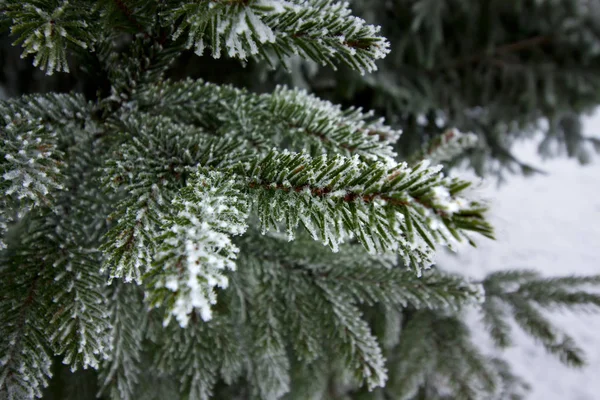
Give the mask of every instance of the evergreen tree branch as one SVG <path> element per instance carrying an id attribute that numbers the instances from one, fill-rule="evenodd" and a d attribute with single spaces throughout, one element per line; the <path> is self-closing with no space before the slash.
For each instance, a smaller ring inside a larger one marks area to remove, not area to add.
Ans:
<path id="1" fill-rule="evenodd" d="M 249 141 L 262 153 L 266 153 L 273 145 L 295 151 L 308 151 L 314 156 L 327 152 L 328 154 L 357 155 L 367 160 L 391 161 L 395 154 L 391 146 L 401 133 L 383 124 L 383 120 L 374 118 L 372 113 L 364 113 L 359 109 L 345 109 L 301 91 L 279 87 L 271 94 L 257 95 L 228 86 L 220 86 L 198 81 L 188 80 L 182 82 L 168 83 L 143 90 L 137 97 L 141 110 L 167 116 L 181 123 L 197 125 L 217 136 L 234 134 Z"/>
<path id="2" fill-rule="evenodd" d="M 293 90 L 279 87 L 271 94 L 263 95 L 268 112 L 265 116 L 266 122 L 274 125 L 272 129 L 276 132 L 275 137 L 279 136 L 286 139 L 287 148 L 291 150 L 309 150 L 311 155 L 315 156 L 325 151 L 331 154 L 335 153 L 350 156 L 357 154 L 365 159 L 372 160 L 392 161 L 396 154 L 389 144 L 399 137 L 400 133 L 385 126 L 382 119 L 374 119 L 372 113 L 362 113 L 360 109 L 351 108 L 342 111 L 340 107 L 319 99 L 300 90 Z"/>
<path id="3" fill-rule="evenodd" d="M 6 334 L 24 339 L 9 339 L 1 344 L 8 347 L 6 354 L 20 354 L 19 358 L 10 356 L 3 363 L 5 380 L 0 385 L 10 398 L 14 396 L 28 398 L 41 397 L 41 388 L 46 386 L 50 371 L 50 354 L 61 354 L 74 371 L 78 367 L 97 367 L 99 358 L 104 356 L 107 328 L 103 307 L 102 280 L 98 274 L 97 258 L 93 257 L 94 251 L 87 250 L 97 237 L 97 230 L 102 230 L 102 224 L 95 219 L 98 215 L 88 214 L 89 198 L 97 198 L 90 194 L 90 186 L 94 187 L 92 164 L 86 154 L 88 142 L 83 140 L 70 147 L 64 145 L 67 168 L 65 172 L 65 190 L 57 197 L 53 207 L 41 207 L 30 214 L 19 224 L 5 255 L 10 259 L 3 261 L 2 273 L 5 277 L 7 296 L 2 299 L 3 320 L 14 322 Z M 14 314 L 17 310 L 20 316 L 16 324 Z M 23 295 L 27 297 L 21 302 L 17 301 Z M 74 132 L 72 136 L 80 136 Z"/>
<path id="4" fill-rule="evenodd" d="M 329 358 L 338 359 L 349 370 L 358 382 L 370 381 L 373 386 L 381 385 L 380 379 L 385 379 L 385 372 L 378 361 L 382 357 L 379 345 L 372 347 L 373 336 L 361 327 L 365 322 L 356 306 L 362 303 L 371 304 L 376 301 L 391 309 L 409 304 L 419 307 L 446 308 L 454 309 L 469 301 L 477 289 L 459 279 L 437 274 L 426 274 L 420 282 L 411 272 L 389 267 L 391 260 L 377 256 L 369 255 L 357 246 L 345 246 L 339 254 L 334 255 L 303 234 L 288 246 L 282 247 L 282 238 L 257 236 L 255 233 L 240 240 L 241 256 L 236 280 L 254 271 L 260 271 L 261 278 L 247 278 L 246 285 L 256 282 L 286 282 L 286 286 L 269 289 L 271 302 L 284 305 L 283 309 L 275 307 L 270 322 L 283 325 L 294 350 L 294 357 L 305 363 L 321 363 Z M 456 290 L 456 299 L 446 297 L 446 290 L 449 294 Z M 340 343 L 332 347 L 323 343 Z M 420 287 L 414 286 L 417 281 Z"/>
<path id="5" fill-rule="evenodd" d="M 136 28 L 138 32 L 144 34 L 145 37 L 148 38 L 150 37 L 145 27 L 137 18 L 134 11 L 129 4 L 122 0 L 112 0 L 112 1 L 118 9 L 124 15 L 126 19 L 132 26 Z M 153 3 L 148 1 L 145 3 Z"/>
<path id="6" fill-rule="evenodd" d="M 69 48 L 78 48 L 67 36 L 94 47 L 101 65 L 84 63 L 83 68 L 99 67 L 106 85 L 98 91 L 93 104 L 76 95 L 38 95 L 0 103 L 0 126 L 7 139 L 0 146 L 0 191 L 10 194 L 0 201 L 7 248 L 0 250 L 0 287 L 0 318 L 9 322 L 0 333 L 8 339 L 0 347 L 0 391 L 29 398 L 39 395 L 50 374 L 50 356 L 61 355 L 70 368 L 99 368 L 103 394 L 115 398 L 284 398 L 318 396 L 336 398 L 508 398 L 519 383 L 500 363 L 484 358 L 472 344 L 468 330 L 457 314 L 466 303 L 483 298 L 480 285 L 432 269 L 419 276 L 399 264 L 418 271 L 432 264 L 435 247 L 470 238 L 472 231 L 491 237 L 494 232 L 484 218 L 486 207 L 465 197 L 469 182 L 445 177 L 423 160 L 453 162 L 473 139 L 443 129 L 446 125 L 481 133 L 488 153 L 472 151 L 483 160 L 490 156 L 527 168 L 509 153 L 510 139 L 535 119 L 580 96 L 568 110 L 583 109 L 594 97 L 592 89 L 573 91 L 593 69 L 587 65 L 560 79 L 558 72 L 571 62 L 565 59 L 546 69 L 543 56 L 531 42 L 491 49 L 489 59 L 467 60 L 468 65 L 487 63 L 465 79 L 463 65 L 441 75 L 426 72 L 459 54 L 468 46 L 479 50 L 499 36 L 516 37 L 503 29 L 482 39 L 446 42 L 450 12 L 432 0 L 411 0 L 404 11 L 386 3 L 386 13 L 407 12 L 418 17 L 391 29 L 414 29 L 398 57 L 403 67 L 389 66 L 369 84 L 348 80 L 341 90 L 349 94 L 360 89 L 360 105 L 387 102 L 378 111 L 419 137 L 412 143 L 432 138 L 409 163 L 397 164 L 392 146 L 400 133 L 359 108 L 341 108 L 303 91 L 278 86 L 272 94 L 262 94 L 191 80 L 173 83 L 167 77 L 181 75 L 187 66 L 171 63 L 183 51 L 179 37 L 189 46 L 242 59 L 266 59 L 274 63 L 297 55 L 333 66 L 345 63 L 360 71 L 371 71 L 389 47 L 376 28 L 350 16 L 347 4 L 326 0 L 101 1 L 30 0 L 20 10 L 15 0 L 0 0 L 1 24 L 25 29 L 16 40 L 32 40 L 31 49 L 49 71 L 64 69 Z M 546 320 L 542 311 L 566 308 L 597 309 L 600 301 L 587 285 L 598 284 L 598 278 L 569 277 L 544 280 L 533 273 L 505 273 L 486 278 L 482 310 L 485 323 L 499 346 L 511 344 L 510 318 L 566 362 L 578 365 L 584 360 L 575 343 Z M 560 113 L 553 122 L 559 135 L 569 136 L 568 153 L 577 155 L 583 138 L 574 117 Z M 143 281 L 143 286 L 104 286 L 105 278 Z M 471 32 L 470 20 L 460 11 L 456 20 L 465 21 L 464 32 Z M 542 44 L 544 52 L 556 52 L 555 42 Z M 144 296 L 150 311 L 126 287 Z M 518 66 L 506 62 L 518 52 Z M 497 89 L 523 92 L 515 97 Z M 563 41 L 579 41 L 557 32 Z M 545 34 L 536 24 L 529 32 Z M 396 149 L 408 154 L 404 141 Z M 511 381 L 504 392 L 498 384 Z M 178 324 L 164 325 L 174 316 Z"/>
<path id="7" fill-rule="evenodd" d="M 510 327 L 507 322 L 509 312 L 519 326 L 526 332 L 542 343 L 548 352 L 557 355 L 562 362 L 574 366 L 580 366 L 584 365 L 583 352 L 576 345 L 571 337 L 560 332 L 539 310 L 540 308 L 550 310 L 558 308 L 575 309 L 581 308 L 593 310 L 597 310 L 600 305 L 600 295 L 585 290 L 585 286 L 596 285 L 600 278 L 596 276 L 582 277 L 575 276 L 559 278 L 542 278 L 537 272 L 524 270 L 500 272 L 489 275 L 483 282 L 486 294 L 482 309 L 484 320 L 496 344 L 503 348 L 510 345 L 509 337 Z"/>
<path id="8" fill-rule="evenodd" d="M 171 9 L 162 14 L 164 24 L 171 24 L 181 21 L 174 35 L 174 39 L 184 34 L 188 35 L 187 47 L 193 48 L 197 55 L 202 55 L 206 47 L 210 47 L 214 58 L 219 58 L 224 50 L 229 56 L 245 60 L 250 56 L 268 60 L 275 58 L 282 61 L 294 54 L 335 68 L 337 63 L 343 63 L 362 72 L 370 72 L 376 69 L 375 61 L 385 56 L 388 51 L 389 43 L 378 35 L 379 28 L 366 24 L 364 20 L 351 16 L 348 3 L 340 3 L 329 0 L 311 0 L 307 2 L 298 0 L 281 1 L 259 0 L 248 1 L 216 1 L 176 3 Z"/>
<path id="9" fill-rule="evenodd" d="M 41 273 L 46 264 L 43 263 L 38 252 L 23 246 L 19 250 L 14 249 L 0 253 L 1 260 L 0 269 L 1 284 L 0 307 L 1 318 L 3 322 L 3 338 L 0 342 L 0 376 L 0 396 L 10 399 L 41 397 L 42 389 L 48 385 L 48 380 L 51 376 L 51 355 L 46 337 L 47 318 L 46 303 L 43 294 L 44 277 Z"/>
<path id="10" fill-rule="evenodd" d="M 250 279 L 254 279 L 253 295 L 250 301 L 247 320 L 250 326 L 250 354 L 252 362 L 248 372 L 248 379 L 250 383 L 253 396 L 268 399 L 276 399 L 281 397 L 290 390 L 290 358 L 287 352 L 282 314 L 286 312 L 278 298 L 280 289 L 268 268 L 268 264 L 261 266 L 259 260 L 252 260 L 244 266 L 253 270 L 249 271 L 253 275 Z"/>
<path id="11" fill-rule="evenodd" d="M 44 206 L 53 207 L 57 193 L 64 190 L 65 180 L 64 171 L 65 165 L 61 143 L 66 131 L 84 124 L 84 119 L 88 114 L 90 107 L 80 95 L 47 94 L 45 95 L 25 96 L 21 98 L 0 102 L 0 124 L 3 141 L 0 145 L 0 189 L 4 195 L 0 202 L 0 250 L 4 247 L 3 237 L 11 224 L 16 222 L 32 209 Z"/>
<path id="12" fill-rule="evenodd" d="M 26 2 L 10 0 L 5 6 L 4 17 L 11 21 L 11 33 L 18 37 L 14 44 L 22 44 L 24 57 L 30 54 L 34 55 L 34 66 L 38 66 L 50 76 L 55 72 L 69 72 L 66 49 L 68 45 L 75 45 L 81 48 L 86 49 L 92 46 L 96 39 L 94 35 L 96 28 L 89 26 L 94 20 L 93 15 L 90 13 L 93 9 L 87 1 L 71 1 L 67 0 L 55 1 L 32 0 Z"/>
<path id="13" fill-rule="evenodd" d="M 209 173 L 198 177 L 182 190 L 172 203 L 171 217 L 167 219 L 163 233 L 157 240 L 161 243 L 152 268 L 145 278 L 148 286 L 147 297 L 152 306 L 164 305 L 170 314 L 166 317 L 165 325 L 173 314 L 183 328 L 188 325 L 190 314 L 197 308 L 203 320 L 211 320 L 211 305 L 216 303 L 216 294 L 213 287 L 227 288 L 228 280 L 224 273 L 226 269 L 234 270 L 238 249 L 231 241 L 229 236 L 242 234 L 247 228 L 248 205 L 232 182 L 215 173 Z"/>
<path id="14" fill-rule="evenodd" d="M 227 373 L 231 373 L 230 367 L 233 367 L 230 359 L 235 358 L 235 363 L 242 364 L 240 357 L 245 355 L 240 348 L 240 344 L 235 339 L 234 325 L 228 317 L 218 317 L 208 322 L 194 320 L 185 330 L 177 326 L 167 328 L 161 336 L 161 347 L 156 358 L 155 363 L 159 370 L 177 378 L 179 383 L 179 391 L 184 398 L 203 400 L 212 398 L 214 387 L 219 377 L 222 368 L 227 369 Z"/>
<path id="15" fill-rule="evenodd" d="M 140 382 L 140 377 L 143 368 L 142 361 L 142 353 L 144 333 L 147 317 L 138 288 L 131 285 L 115 282 L 110 290 L 109 301 L 110 326 L 111 350 L 109 359 L 103 361 L 99 377 L 100 388 L 98 395 L 107 394 L 110 399 L 117 400 L 135 400 L 136 387 Z"/>
<path id="16" fill-rule="evenodd" d="M 446 383 L 451 395 L 457 398 L 475 399 L 484 393 L 488 395 L 494 395 L 500 382 L 500 377 L 495 374 L 491 364 L 470 341 L 470 333 L 465 324 L 456 317 L 433 311 L 416 311 L 411 314 L 402 332 L 398 348 L 391 362 L 390 372 L 391 380 L 385 390 L 394 398 L 410 399 L 422 391 L 429 393 L 427 384 L 441 381 Z M 433 392 L 437 391 L 433 386 Z"/>
<path id="17" fill-rule="evenodd" d="M 278 238 L 271 235 L 259 236 L 252 234 L 242 242 L 241 252 L 271 262 L 284 268 L 294 275 L 305 276 L 311 284 L 345 293 L 350 293 L 354 303 L 370 305 L 380 304 L 391 309 L 401 310 L 407 307 L 437 309 L 459 310 L 474 298 L 482 300 L 482 289 L 479 285 L 469 283 L 460 277 L 443 273 L 437 270 L 427 271 L 419 278 L 413 272 L 397 267 L 396 257 L 389 255 L 371 255 L 355 244 L 346 244 L 341 247 L 339 253 L 332 253 L 317 242 L 313 241 L 308 234 L 299 232 L 297 238 L 284 246 L 284 238 Z M 297 290 L 307 294 L 307 299 L 312 297 L 311 289 Z M 304 280 L 299 279 L 294 286 L 302 287 Z M 289 304 L 291 309 L 301 306 Z"/>
<path id="18" fill-rule="evenodd" d="M 0 147 L 0 189 L 4 195 L 0 202 L 0 249 L 5 247 L 3 238 L 11 223 L 18 221 L 25 214 L 33 208 L 53 205 L 55 193 L 63 189 L 64 180 L 61 169 L 60 152 L 57 148 L 56 134 L 48 131 L 41 121 L 29 121 L 16 119 L 7 123 L 2 130 L 3 141 Z"/>
<path id="19" fill-rule="evenodd" d="M 420 152 L 416 152 L 407 162 L 411 165 L 426 159 L 430 161 L 434 165 L 450 161 L 476 145 L 478 138 L 473 134 L 464 134 L 455 129 L 449 129 L 439 136 L 436 136 L 423 146 L 423 148 Z"/>
<path id="20" fill-rule="evenodd" d="M 469 183 L 444 178 L 439 173 L 439 168 L 429 168 L 425 162 L 412 169 L 403 164 L 390 168 L 380 164 L 364 164 L 356 158 L 350 159 L 340 156 L 311 158 L 303 154 L 272 152 L 264 158 L 232 169 L 232 173 L 243 179 L 246 190 L 254 200 L 263 231 L 273 228 L 277 229 L 279 222 L 283 222 L 289 237 L 293 238 L 296 227 L 301 222 L 315 240 L 319 240 L 336 251 L 341 243 L 353 234 L 368 251 L 381 253 L 391 250 L 400 254 L 406 264 L 418 270 L 430 265 L 434 242 L 448 244 L 452 237 L 458 240 L 466 236 L 464 231 L 472 230 L 491 237 L 492 230 L 482 217 L 483 208 L 477 203 L 470 203 L 457 196 Z"/>
<path id="21" fill-rule="evenodd" d="M 119 123 L 118 128 L 122 136 L 130 138 L 115 142 L 115 157 L 106 164 L 105 171 L 104 184 L 108 191 L 122 195 L 127 192 L 127 197 L 123 198 L 109 218 L 117 222 L 106 236 L 101 249 L 105 254 L 106 258 L 103 268 L 107 269 L 111 277 L 123 277 L 127 281 L 141 281 L 142 274 L 147 271 L 152 263 L 162 222 L 163 215 L 168 214 L 168 205 L 180 188 L 184 186 L 194 166 L 200 164 L 210 166 L 226 166 L 244 159 L 245 150 L 242 142 L 229 139 L 207 139 L 202 131 L 192 126 L 178 124 L 165 117 L 152 117 L 142 114 L 134 117 L 129 117 Z M 140 164 L 139 161 L 145 159 L 150 162 Z"/>
<path id="22" fill-rule="evenodd" d="M 384 386 L 387 379 L 387 370 L 380 346 L 367 323 L 362 319 L 360 310 L 352 304 L 349 297 L 344 297 L 340 291 L 331 289 L 325 286 L 321 286 L 325 298 L 331 305 L 331 310 L 335 316 L 334 320 L 333 329 L 340 332 L 330 339 L 335 353 L 340 355 L 346 367 L 358 381 L 364 380 L 370 390 L 376 387 Z"/>
<path id="23" fill-rule="evenodd" d="M 63 356 L 63 363 L 69 365 L 73 371 L 80 367 L 96 369 L 109 350 L 109 325 L 107 319 L 105 285 L 104 277 L 98 272 L 101 262 L 101 255 L 97 248 L 100 238 L 107 228 L 104 218 L 109 206 L 111 199 L 103 196 L 97 183 L 99 161 L 91 155 L 104 147 L 103 143 L 96 141 L 91 132 L 87 132 L 85 140 L 80 140 L 68 149 L 69 171 L 68 191 L 58 200 L 55 211 L 43 216 L 42 229 L 43 235 L 37 240 L 43 240 L 49 248 L 43 260 L 53 267 L 45 270 L 52 285 L 46 288 L 46 294 L 52 298 L 52 304 L 49 308 L 51 333 L 49 337 L 54 352 Z M 98 214 L 90 214 L 89 209 L 96 207 Z M 102 205 L 96 205 L 99 199 Z"/>

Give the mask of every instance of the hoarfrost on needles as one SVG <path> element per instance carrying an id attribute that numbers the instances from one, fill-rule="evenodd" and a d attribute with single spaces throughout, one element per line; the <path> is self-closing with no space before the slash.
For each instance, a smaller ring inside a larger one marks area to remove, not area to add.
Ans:
<path id="1" fill-rule="evenodd" d="M 229 235 L 239 235 L 245 232 L 247 226 L 245 222 L 247 215 L 245 202 L 234 196 L 229 196 L 221 192 L 229 183 L 221 182 L 207 187 L 199 184 L 189 188 L 187 199 L 179 197 L 174 200 L 173 204 L 178 210 L 167 236 L 156 257 L 157 261 L 156 265 L 164 274 L 153 286 L 157 288 L 163 287 L 172 292 L 175 300 L 170 312 L 182 327 L 186 327 L 192 314 L 196 309 L 203 320 L 208 321 L 213 317 L 211 307 L 217 302 L 215 288 L 227 288 L 228 280 L 225 270 L 235 270 L 235 260 L 239 251 L 232 241 Z M 204 179 L 219 178 L 218 173 L 209 173 Z M 170 315 L 164 322 L 169 323 Z"/>

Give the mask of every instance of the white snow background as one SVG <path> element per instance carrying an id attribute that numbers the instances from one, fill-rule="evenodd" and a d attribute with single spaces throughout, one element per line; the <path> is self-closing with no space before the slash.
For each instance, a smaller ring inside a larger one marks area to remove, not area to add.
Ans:
<path id="1" fill-rule="evenodd" d="M 592 163 L 584 166 L 564 156 L 543 161 L 537 153 L 536 143 L 530 141 L 514 147 L 514 151 L 519 159 L 546 171 L 548 175 L 535 175 L 531 177 L 509 176 L 500 188 L 490 181 L 479 190 L 480 195 L 489 199 L 491 207 L 489 217 L 496 230 L 496 242 L 477 237 L 478 248 L 461 247 L 456 255 L 449 253 L 440 254 L 437 261 L 440 267 L 479 279 L 493 271 L 512 269 L 534 269 L 546 276 L 583 275 L 600 274 L 600 156 L 596 154 L 592 157 Z M 501 356 L 511 364 L 515 373 L 532 385 L 527 400 L 600 400 L 600 314 L 581 314 L 566 312 L 549 314 L 553 322 L 562 330 L 573 337 L 586 354 L 587 366 L 579 370 L 566 367 L 513 324 L 513 347 L 503 351 L 496 350 L 479 320 L 480 316 L 473 312 L 467 316 L 476 343 L 489 354 Z M 587 135 L 600 137 L 600 112 L 586 120 L 584 130 Z"/>

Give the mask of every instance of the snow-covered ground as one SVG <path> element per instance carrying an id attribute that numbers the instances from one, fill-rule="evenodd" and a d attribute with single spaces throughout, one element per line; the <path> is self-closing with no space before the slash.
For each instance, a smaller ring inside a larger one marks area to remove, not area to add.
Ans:
<path id="1" fill-rule="evenodd" d="M 490 218 L 496 229 L 497 241 L 478 239 L 478 249 L 461 248 L 458 255 L 445 254 L 438 257 L 438 264 L 447 269 L 480 278 L 492 271 L 523 268 L 538 270 L 548 276 L 575 274 L 600 274 L 600 156 L 596 155 L 591 165 L 582 166 L 564 156 L 543 162 L 538 155 L 534 143 L 525 143 L 515 149 L 520 159 L 541 167 L 549 175 L 526 178 L 518 176 L 509 177 L 503 186 L 487 185 L 482 190 L 487 197 L 493 200 Z M 474 314 L 469 321 L 474 327 L 475 340 L 488 352 L 501 355 L 510 362 L 517 374 L 529 382 L 532 387 L 528 400 L 600 400 L 600 314 L 564 314 L 552 314 L 551 319 L 575 339 L 586 352 L 588 364 L 583 370 L 568 369 L 517 328 L 513 329 L 515 346 L 501 353 L 494 349 Z M 586 134 L 600 137 L 600 113 L 586 121 Z"/>

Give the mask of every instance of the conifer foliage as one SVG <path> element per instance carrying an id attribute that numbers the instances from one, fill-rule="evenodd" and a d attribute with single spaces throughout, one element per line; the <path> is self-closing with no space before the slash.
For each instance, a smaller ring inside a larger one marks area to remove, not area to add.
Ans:
<path id="1" fill-rule="evenodd" d="M 28 0 L 0 0 L 0 28 L 7 30 L 23 54 L 48 75 L 70 72 L 107 79 L 92 92 L 30 94 L 0 102 L 0 399 L 66 398 L 145 399 L 320 399 L 447 398 L 516 398 L 525 385 L 500 360 L 487 358 L 472 343 L 461 312 L 468 304 L 477 306 L 498 346 L 510 345 L 509 317 L 564 361 L 575 366 L 584 363 L 580 349 L 543 317 L 538 308 L 600 306 L 600 297 L 581 288 L 599 278 L 573 277 L 545 280 L 530 272 L 491 275 L 480 283 L 433 268 L 436 251 L 481 236 L 493 239 L 493 229 L 484 217 L 488 206 L 472 194 L 470 181 L 448 177 L 441 165 L 475 145 L 478 137 L 451 129 L 401 160 L 394 145 L 402 132 L 367 110 L 335 105 L 304 90 L 282 86 L 263 94 L 198 79 L 173 79 L 169 72 L 175 60 L 188 51 L 290 69 L 299 58 L 334 69 L 342 65 L 361 74 L 373 72 L 391 48 L 379 28 L 352 14 L 348 3 L 331 0 Z"/>

